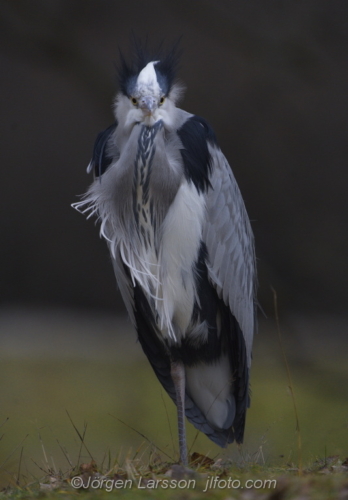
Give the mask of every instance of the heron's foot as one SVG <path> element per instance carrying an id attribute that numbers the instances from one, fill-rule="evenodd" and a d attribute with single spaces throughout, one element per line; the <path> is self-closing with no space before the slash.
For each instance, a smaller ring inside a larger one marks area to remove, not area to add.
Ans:
<path id="1" fill-rule="evenodd" d="M 184 466 L 180 464 L 174 464 L 167 470 L 166 475 L 173 479 L 178 480 L 184 479 L 186 477 L 191 477 L 196 475 L 194 471 L 188 467 Z"/>

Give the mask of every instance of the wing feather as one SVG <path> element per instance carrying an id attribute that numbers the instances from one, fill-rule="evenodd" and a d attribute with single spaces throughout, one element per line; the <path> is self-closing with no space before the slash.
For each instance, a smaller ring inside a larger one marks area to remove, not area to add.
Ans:
<path id="1" fill-rule="evenodd" d="M 96 139 L 94 146 L 91 160 L 87 168 L 88 173 L 94 170 L 95 177 L 99 177 L 104 174 L 107 169 L 115 158 L 115 151 L 113 151 L 111 155 L 109 149 L 110 145 L 110 141 L 117 127 L 117 123 L 116 122 L 110 126 L 106 129 L 99 133 Z"/>
<path id="2" fill-rule="evenodd" d="M 255 327 L 255 285 L 256 277 L 254 243 L 253 235 L 248 216 L 238 186 L 227 161 L 218 146 L 210 144 L 209 148 L 212 160 L 212 166 L 209 181 L 211 185 L 206 194 L 206 202 L 207 216 L 204 229 L 203 238 L 207 248 L 209 258 L 208 273 L 211 281 L 237 321 L 242 331 L 246 346 L 248 367 L 250 366 L 252 341 Z"/>

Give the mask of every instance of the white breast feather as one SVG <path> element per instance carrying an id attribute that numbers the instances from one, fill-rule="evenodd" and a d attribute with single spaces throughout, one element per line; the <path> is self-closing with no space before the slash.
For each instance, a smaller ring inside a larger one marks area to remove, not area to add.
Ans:
<path id="1" fill-rule="evenodd" d="M 193 268 L 197 257 L 200 245 L 205 208 L 204 197 L 198 193 L 193 184 L 189 184 L 185 181 L 180 187 L 164 221 L 161 231 L 161 244 L 159 258 L 159 287 L 161 288 L 163 300 L 155 304 L 161 319 L 161 329 L 168 330 L 170 336 L 184 335 L 190 323 L 195 299 L 198 301 L 198 297 L 196 297 L 195 280 Z"/>
<path id="2" fill-rule="evenodd" d="M 202 229 L 205 212 L 205 201 L 204 196 L 198 193 L 194 185 L 183 181 L 174 199 L 160 228 L 159 248 L 157 254 L 153 246 L 146 248 L 138 238 L 131 238 L 127 230 L 114 215 L 112 197 L 105 193 L 101 194 L 102 189 L 108 191 L 113 183 L 105 182 L 107 177 L 112 175 L 111 169 L 104 174 L 104 181 L 101 185 L 98 179 L 93 183 L 86 197 L 83 201 L 74 204 L 75 208 L 91 216 L 97 213 L 101 222 L 100 233 L 106 240 L 114 260 L 118 251 L 122 260 L 129 269 L 132 283 L 140 285 L 150 302 L 155 305 L 155 312 L 158 316 L 158 325 L 162 335 L 168 337 L 174 341 L 178 341 L 185 333 L 191 321 L 195 300 L 199 303 L 195 285 L 194 266 L 197 258 L 202 236 Z M 153 235 L 152 241 L 156 240 Z"/>

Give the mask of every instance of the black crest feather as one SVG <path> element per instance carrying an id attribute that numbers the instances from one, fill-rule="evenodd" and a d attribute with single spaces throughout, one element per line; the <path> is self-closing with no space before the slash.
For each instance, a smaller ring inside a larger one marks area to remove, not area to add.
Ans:
<path id="1" fill-rule="evenodd" d="M 174 83 L 178 66 L 180 56 L 182 51 L 179 47 L 181 37 L 167 50 L 164 49 L 164 43 L 162 42 L 156 47 L 150 47 L 147 38 L 143 42 L 133 36 L 131 45 L 132 51 L 130 60 L 128 61 L 120 49 L 120 63 L 118 67 L 118 79 L 121 92 L 125 95 L 130 96 L 135 85 L 137 77 L 142 69 L 151 61 L 159 61 L 154 67 L 157 74 L 159 84 L 164 94 L 168 95 Z"/>

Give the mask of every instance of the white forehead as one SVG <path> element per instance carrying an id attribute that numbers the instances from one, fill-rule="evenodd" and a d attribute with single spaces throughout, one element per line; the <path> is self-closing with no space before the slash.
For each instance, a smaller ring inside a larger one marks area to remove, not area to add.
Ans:
<path id="1" fill-rule="evenodd" d="M 147 64 L 141 71 L 138 76 L 136 86 L 137 91 L 141 93 L 147 93 L 149 92 L 155 94 L 160 94 L 160 87 L 157 80 L 157 75 L 154 66 L 158 61 L 152 61 Z"/>

